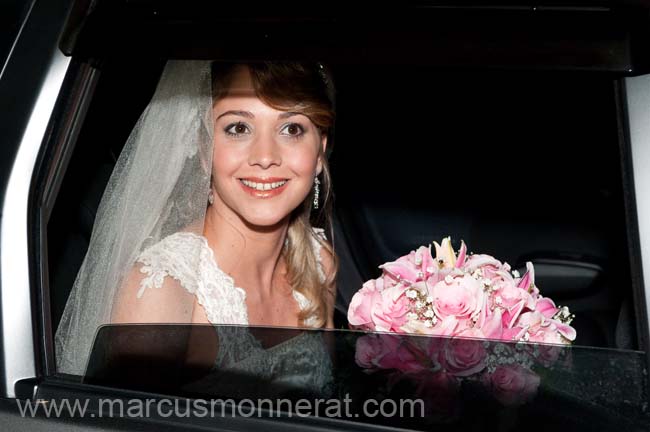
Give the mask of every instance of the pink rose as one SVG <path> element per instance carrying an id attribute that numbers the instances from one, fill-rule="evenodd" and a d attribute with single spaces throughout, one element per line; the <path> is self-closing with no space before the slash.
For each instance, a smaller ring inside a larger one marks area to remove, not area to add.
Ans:
<path id="1" fill-rule="evenodd" d="M 377 288 L 376 283 L 384 285 L 381 280 L 370 280 L 363 284 L 363 288 L 355 294 L 351 300 L 348 311 L 348 320 L 351 325 L 356 326 L 364 326 L 372 330 L 374 326 L 372 322 L 372 311 L 376 304 L 381 302 L 381 294 Z"/>
<path id="2" fill-rule="evenodd" d="M 536 395 L 540 381 L 540 377 L 533 372 L 516 364 L 511 364 L 507 365 L 500 365 L 490 374 L 484 375 L 484 382 L 498 401 L 505 405 L 520 405 L 530 400 Z"/>
<path id="3" fill-rule="evenodd" d="M 406 315 L 409 311 L 410 302 L 405 295 L 405 288 L 401 285 L 395 285 L 391 287 L 384 287 L 383 278 L 375 279 L 365 283 L 361 290 L 354 294 L 348 310 L 348 320 L 351 325 L 371 330 L 382 331 L 389 331 L 400 332 L 401 328 L 407 321 Z"/>
<path id="4" fill-rule="evenodd" d="M 384 289 L 380 294 L 380 302 L 372 303 L 371 316 L 374 327 L 377 331 L 387 331 L 400 332 L 402 326 L 406 323 L 408 319 L 406 315 L 409 312 L 410 302 L 406 296 L 404 287 L 398 285 L 393 287 Z"/>
<path id="5" fill-rule="evenodd" d="M 378 364 L 380 360 L 386 353 L 385 346 L 382 342 L 381 337 L 377 335 L 365 335 L 357 339 L 355 351 L 355 360 L 358 365 L 363 368 L 370 369 L 375 368 Z"/>
<path id="6" fill-rule="evenodd" d="M 440 318 L 442 318 L 446 325 L 450 327 L 452 321 L 468 320 L 474 315 L 478 316 L 484 303 L 484 292 L 480 283 L 475 279 L 467 274 L 461 277 L 448 278 L 435 284 L 432 289 L 433 306 L 435 314 Z"/>
<path id="7" fill-rule="evenodd" d="M 356 343 L 355 358 L 356 363 L 361 367 L 368 369 L 394 369 L 406 373 L 417 373 L 431 368 L 427 356 L 407 339 L 393 335 L 383 334 L 381 335 L 366 335 L 359 338 Z"/>
<path id="8" fill-rule="evenodd" d="M 471 329 L 464 332 L 462 338 L 453 338 L 447 341 L 445 348 L 440 352 L 440 364 L 444 367 L 445 371 L 452 375 L 462 377 L 473 375 L 479 372 L 485 368 L 485 361 L 487 354 L 481 340 L 475 339 L 467 339 L 464 337 L 476 337 L 480 338 L 483 334 L 478 330 Z"/>
<path id="9" fill-rule="evenodd" d="M 428 360 L 424 353 L 411 343 L 409 339 L 390 335 L 381 335 L 381 339 L 385 350 L 387 351 L 386 355 L 382 356 L 377 365 L 380 369 L 395 369 L 405 373 L 416 373 L 428 369 Z"/>
<path id="10" fill-rule="evenodd" d="M 509 328 L 513 327 L 514 323 L 525 308 L 531 309 L 535 309 L 535 303 L 531 295 L 527 292 L 515 286 L 513 281 L 501 281 L 496 285 L 496 289 L 492 297 L 493 305 L 504 308 L 502 319 L 504 327 Z"/>

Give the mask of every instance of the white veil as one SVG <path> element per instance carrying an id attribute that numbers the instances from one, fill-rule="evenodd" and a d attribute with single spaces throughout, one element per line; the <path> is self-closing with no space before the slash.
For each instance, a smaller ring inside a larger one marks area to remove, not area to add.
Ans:
<path id="1" fill-rule="evenodd" d="M 135 259 L 142 250 L 174 232 L 189 230 L 201 235 L 208 197 L 212 154 L 212 135 L 213 131 L 211 65 L 210 61 L 169 61 L 165 67 L 154 95 L 132 131 L 117 162 L 99 206 L 88 250 L 71 292 L 55 337 L 57 371 L 80 376 L 84 373 L 97 329 L 100 325 L 109 323 L 115 296 L 126 275 L 132 270 Z"/>

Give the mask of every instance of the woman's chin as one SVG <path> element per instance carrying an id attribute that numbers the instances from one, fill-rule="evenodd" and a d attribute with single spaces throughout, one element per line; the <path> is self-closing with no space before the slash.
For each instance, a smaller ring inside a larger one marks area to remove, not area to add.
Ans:
<path id="1" fill-rule="evenodd" d="M 288 215 L 284 214 L 270 214 L 266 215 L 260 214 L 253 215 L 242 215 L 243 221 L 252 229 L 263 231 L 270 231 L 276 229 L 281 226 L 288 221 Z"/>

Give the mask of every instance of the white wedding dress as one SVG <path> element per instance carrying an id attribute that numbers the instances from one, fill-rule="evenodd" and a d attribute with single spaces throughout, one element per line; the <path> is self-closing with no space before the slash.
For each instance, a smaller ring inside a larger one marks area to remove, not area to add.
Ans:
<path id="1" fill-rule="evenodd" d="M 193 391 L 225 394 L 230 397 L 277 396 L 289 391 L 297 391 L 309 394 L 329 394 L 332 383 L 332 364 L 321 333 L 303 331 L 297 336 L 267 349 L 249 332 L 245 290 L 236 286 L 233 279 L 219 268 L 205 237 L 189 232 L 178 232 L 167 237 L 142 252 L 136 261 L 143 264 L 140 271 L 147 276 L 142 280 L 138 294 L 139 299 L 147 289 L 162 289 L 164 278 L 170 277 L 176 280 L 189 292 L 196 295 L 198 303 L 202 305 L 211 324 L 216 325 L 219 342 L 218 353 L 212 373 L 191 387 Z M 311 242 L 319 262 L 318 270 L 322 282 L 325 278 L 320 259 L 320 243 L 314 238 Z M 294 290 L 293 296 L 302 311 L 311 304 L 305 296 Z M 247 377 L 243 380 L 254 384 L 252 388 L 239 382 L 231 382 L 234 375 Z M 314 317 L 309 317 L 304 321 L 306 327 L 312 327 Z M 323 229 L 314 228 L 314 233 L 324 239 Z M 222 326 L 228 324 L 236 326 Z"/>

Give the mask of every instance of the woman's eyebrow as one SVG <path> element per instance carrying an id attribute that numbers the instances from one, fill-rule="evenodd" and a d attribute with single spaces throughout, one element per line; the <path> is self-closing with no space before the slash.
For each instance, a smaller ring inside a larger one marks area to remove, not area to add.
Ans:
<path id="1" fill-rule="evenodd" d="M 298 115 L 301 115 L 301 113 L 295 112 L 284 112 L 278 116 L 278 119 L 284 119 Z"/>
<path id="2" fill-rule="evenodd" d="M 230 110 L 223 113 L 217 117 L 217 120 L 222 117 L 228 115 L 235 115 L 244 117 L 249 118 L 254 118 L 254 116 L 251 112 L 238 110 Z"/>

